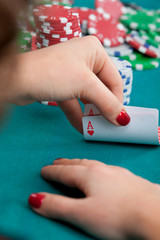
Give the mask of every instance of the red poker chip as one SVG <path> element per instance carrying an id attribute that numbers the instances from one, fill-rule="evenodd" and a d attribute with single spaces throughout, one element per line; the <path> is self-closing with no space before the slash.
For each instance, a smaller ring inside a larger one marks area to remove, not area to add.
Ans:
<path id="1" fill-rule="evenodd" d="M 61 24 L 55 27 L 55 26 L 51 24 L 45 25 L 43 22 L 42 24 L 38 22 L 35 22 L 35 28 L 48 30 L 49 32 L 49 30 L 52 31 L 60 31 L 73 30 L 78 27 L 80 27 L 80 22 L 78 19 L 77 22 L 73 24 L 73 23 L 68 22 L 68 24 L 67 25 Z"/>
<path id="2" fill-rule="evenodd" d="M 42 29 L 38 29 L 36 30 L 38 34 L 40 34 L 48 36 L 57 35 L 55 34 L 63 36 L 72 35 L 73 35 L 77 32 L 82 30 L 80 29 L 82 28 L 78 27 L 77 28 L 73 30 L 59 31 L 49 31 L 51 30 L 47 31 L 45 30 L 47 29 L 40 30 Z"/>
<path id="3" fill-rule="evenodd" d="M 111 18 L 109 19 L 105 15 L 98 14 L 100 13 L 94 13 L 96 14 L 92 14 L 89 16 L 88 27 L 88 33 L 97 37 L 105 47 L 112 47 L 120 45 L 124 43 L 126 34 L 124 27 L 120 22 L 115 19 Z"/>
<path id="4" fill-rule="evenodd" d="M 46 22 L 48 21 L 43 22 L 39 21 L 39 18 L 38 20 L 35 16 L 34 19 L 35 25 L 47 27 L 47 28 L 51 27 L 55 29 L 64 28 L 68 28 L 66 27 L 71 28 L 72 26 L 72 28 L 76 26 L 77 25 L 79 25 L 80 21 L 80 20 L 81 19 L 77 18 L 73 21 L 69 21 L 65 23 L 58 23 L 58 24 L 54 22 L 48 22 L 50 21 Z"/>
<path id="5" fill-rule="evenodd" d="M 37 38 L 41 39 L 45 39 L 52 40 L 63 38 L 72 39 L 70 38 L 78 37 L 80 35 L 81 31 L 81 30 L 78 31 L 73 34 L 68 34 L 70 35 L 66 34 L 68 35 L 61 34 L 63 35 L 59 34 L 55 34 L 49 35 L 39 34 Z"/>
<path id="6" fill-rule="evenodd" d="M 88 18 L 90 14 L 94 14 L 96 11 L 96 10 L 85 7 L 75 7 L 74 9 L 79 13 L 80 23 L 82 25 L 82 29 L 83 27 L 86 28 L 88 24 Z"/>
<path id="7" fill-rule="evenodd" d="M 50 39 L 52 38 L 48 39 L 40 38 L 41 37 L 37 36 L 36 41 L 38 42 L 43 46 L 51 46 L 56 44 L 65 42 L 71 39 L 75 38 L 75 36 L 70 37 L 66 38 L 61 38 L 55 39 L 57 38 L 53 39 L 55 38 Z M 80 33 L 79 33 L 77 37 L 80 37 Z"/>
<path id="8" fill-rule="evenodd" d="M 101 14 L 107 14 L 109 19 L 111 17 L 112 17 L 116 19 L 119 19 L 121 15 L 125 14 L 127 12 L 126 8 L 123 4 L 123 3 L 118 0 L 96 0 L 95 3 L 96 10 Z"/>
<path id="9" fill-rule="evenodd" d="M 126 36 L 126 42 L 138 51 L 144 54 L 153 58 L 157 58 L 158 57 L 156 52 L 152 51 L 151 49 L 147 48 L 143 45 L 137 41 L 129 34 Z"/>
<path id="10" fill-rule="evenodd" d="M 33 13 L 35 17 L 36 18 L 41 22 L 50 22 L 56 24 L 54 25 L 61 23 L 65 23 L 75 21 L 79 16 L 73 8 L 66 6 L 59 5 L 45 4 L 47 5 L 42 5 L 37 7 L 33 9 Z"/>
<path id="11" fill-rule="evenodd" d="M 38 102 L 44 105 L 51 106 L 58 106 L 57 102 L 44 101 L 40 101 Z"/>

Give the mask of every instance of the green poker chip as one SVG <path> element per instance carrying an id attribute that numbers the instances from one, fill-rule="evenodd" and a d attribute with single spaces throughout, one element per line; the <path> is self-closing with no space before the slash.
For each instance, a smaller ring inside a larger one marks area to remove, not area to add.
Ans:
<path id="1" fill-rule="evenodd" d="M 17 36 L 17 42 L 19 46 L 26 45 L 30 44 L 32 40 L 32 38 L 31 34 L 27 31 L 20 31 Z"/>
<path id="2" fill-rule="evenodd" d="M 32 39 L 32 35 L 27 31 L 19 31 L 17 37 L 16 41 L 16 45 L 17 45 L 21 53 L 22 52 L 26 52 L 30 50 L 31 48 Z"/>
<path id="3" fill-rule="evenodd" d="M 132 65 L 133 69 L 141 71 L 141 70 L 154 69 L 159 67 L 159 59 L 155 59 L 154 57 L 154 59 L 146 56 L 138 52 L 134 52 L 134 53 L 128 56 L 126 56 L 120 57 L 123 59 L 129 61 Z"/>
<path id="4" fill-rule="evenodd" d="M 149 11 L 149 10 L 144 9 L 140 11 L 134 10 L 133 10 L 127 13 L 122 16 L 121 15 L 120 21 L 128 27 L 132 29 L 141 30 L 148 30 L 155 31 L 160 28 L 160 16 L 156 11 L 152 10 Z"/>
<path id="5" fill-rule="evenodd" d="M 151 31 L 149 31 L 139 30 L 139 34 L 142 39 L 144 40 L 149 44 L 157 48 L 159 48 L 160 42 L 160 35 L 158 33 Z"/>

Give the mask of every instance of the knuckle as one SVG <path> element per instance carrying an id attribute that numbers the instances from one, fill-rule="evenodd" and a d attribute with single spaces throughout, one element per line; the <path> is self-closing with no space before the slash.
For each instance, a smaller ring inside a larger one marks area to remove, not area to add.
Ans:
<path id="1" fill-rule="evenodd" d="M 92 36 L 89 36 L 85 37 L 85 39 L 87 42 L 88 43 L 92 46 L 92 44 L 95 48 L 95 45 L 101 45 L 100 42 L 97 37 L 90 35 Z"/>
<path id="2" fill-rule="evenodd" d="M 80 162 L 82 165 L 88 162 L 90 160 L 85 159 L 81 159 Z"/>
<path id="3" fill-rule="evenodd" d="M 117 98 L 113 96 L 111 101 L 110 102 L 108 106 L 107 111 L 109 115 L 114 115 L 115 111 L 116 113 L 118 102 Z"/>

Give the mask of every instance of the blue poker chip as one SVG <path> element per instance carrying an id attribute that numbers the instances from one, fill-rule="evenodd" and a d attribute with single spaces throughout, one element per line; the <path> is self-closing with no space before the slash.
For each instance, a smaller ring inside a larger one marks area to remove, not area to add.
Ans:
<path id="1" fill-rule="evenodd" d="M 125 61 L 122 59 L 114 57 L 111 57 L 111 58 L 117 69 L 118 70 L 123 82 L 123 103 L 124 105 L 128 105 L 130 101 L 130 95 L 132 91 L 133 74 L 132 65 L 127 61 Z"/>
<path id="2" fill-rule="evenodd" d="M 105 48 L 106 51 L 109 56 L 118 57 L 127 56 L 133 53 L 133 48 L 128 44 L 122 44 L 122 45 L 115 47 L 111 47 Z"/>

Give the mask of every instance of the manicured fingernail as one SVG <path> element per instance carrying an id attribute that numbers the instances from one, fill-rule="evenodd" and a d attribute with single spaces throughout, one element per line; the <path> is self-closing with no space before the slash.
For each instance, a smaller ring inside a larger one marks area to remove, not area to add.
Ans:
<path id="1" fill-rule="evenodd" d="M 37 194 L 33 193 L 35 194 L 31 194 L 28 200 L 28 203 L 34 208 L 40 208 L 41 205 L 45 197 L 45 196 L 41 194 Z"/>
<path id="2" fill-rule="evenodd" d="M 120 125 L 125 126 L 129 124 L 130 120 L 130 117 L 123 109 L 119 115 L 116 120 L 117 120 L 117 121 Z"/>
<path id="3" fill-rule="evenodd" d="M 62 158 L 58 158 L 53 161 L 59 160 L 63 159 Z"/>

